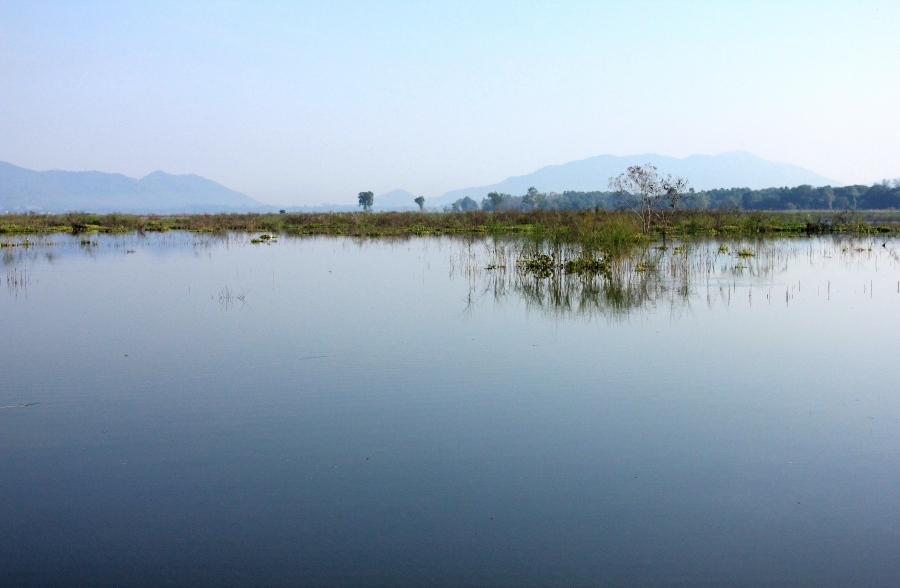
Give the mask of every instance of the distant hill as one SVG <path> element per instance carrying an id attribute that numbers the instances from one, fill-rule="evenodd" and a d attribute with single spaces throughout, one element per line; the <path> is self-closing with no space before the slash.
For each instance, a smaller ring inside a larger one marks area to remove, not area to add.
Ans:
<path id="1" fill-rule="evenodd" d="M 400 189 L 396 189 L 386 193 L 375 196 L 374 201 L 373 210 L 418 210 L 419 208 L 415 201 L 417 196 L 405 190 Z M 426 206 L 428 205 L 426 200 Z"/>
<path id="2" fill-rule="evenodd" d="M 608 191 L 608 179 L 625 171 L 629 166 L 650 163 L 658 167 L 659 172 L 687 178 L 694 189 L 703 190 L 738 187 L 756 189 L 772 187 L 791 187 L 808 184 L 813 186 L 840 185 L 840 183 L 809 170 L 794 165 L 768 161 L 747 152 L 735 151 L 714 155 L 693 155 L 682 159 L 654 154 L 624 156 L 602 155 L 559 165 L 547 166 L 527 175 L 511 177 L 497 184 L 454 190 L 427 202 L 426 206 L 446 206 L 467 195 L 479 203 L 490 191 L 522 196 L 532 185 L 542 192 L 585 191 Z"/>
<path id="3" fill-rule="evenodd" d="M 196 175 L 173 175 L 158 171 L 138 180 L 123 175 L 98 172 L 33 171 L 0 161 L 0 212 L 62 212 L 71 211 L 156 213 L 245 211 L 269 208 L 248 196 Z"/>
<path id="4" fill-rule="evenodd" d="M 173 175 L 158 171 L 140 179 L 102 172 L 34 171 L 0 161 L 0 212 L 63 212 L 77 210 L 94 212 L 159 213 L 238 212 L 273 212 L 281 208 L 260 203 L 248 196 L 196 175 Z M 687 178 L 696 190 L 737 187 L 755 189 L 778 187 L 840 185 L 840 183 L 798 166 L 768 161 L 746 152 L 735 151 L 714 156 L 694 155 L 682 159 L 652 154 L 625 156 L 603 155 L 559 165 L 546 166 L 532 173 L 509 178 L 497 184 L 454 190 L 436 198 L 426 198 L 426 209 L 439 210 L 468 195 L 479 203 L 490 191 L 522 196 L 532 185 L 542 192 L 586 191 L 607 191 L 609 177 L 619 175 L 630 165 L 655 164 L 660 171 Z M 374 210 L 417 210 L 414 193 L 399 189 L 375 196 Z M 346 211 L 359 210 L 355 204 L 280 207 L 290 211 Z"/>

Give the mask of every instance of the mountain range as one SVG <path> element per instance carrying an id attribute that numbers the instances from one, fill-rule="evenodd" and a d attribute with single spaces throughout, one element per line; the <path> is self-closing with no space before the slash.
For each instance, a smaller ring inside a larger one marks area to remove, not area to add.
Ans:
<path id="1" fill-rule="evenodd" d="M 655 154 L 644 154 L 625 156 L 602 155 L 558 165 L 547 166 L 529 174 L 511 177 L 497 184 L 453 190 L 426 202 L 427 207 L 446 206 L 467 195 L 479 203 L 490 191 L 522 196 L 532 186 L 543 192 L 584 191 L 608 191 L 608 179 L 624 172 L 629 166 L 651 164 L 657 167 L 659 172 L 688 179 L 691 187 L 697 190 L 738 187 L 756 189 L 787 186 L 792 187 L 806 184 L 815 186 L 836 185 L 841 184 L 812 171 L 791 164 L 771 162 L 744 151 L 734 151 L 715 155 L 692 155 L 683 159 Z"/>
<path id="2" fill-rule="evenodd" d="M 215 212 L 272 212 L 280 207 L 260 203 L 247 195 L 196 175 L 173 175 L 158 171 L 139 179 L 104 172 L 34 171 L 0 161 L 0 212 L 62 212 L 76 210 L 96 212 L 168 213 Z M 815 172 L 790 164 L 771 162 L 746 152 L 735 151 L 716 155 L 693 155 L 682 159 L 654 154 L 624 156 L 602 155 L 559 165 L 546 166 L 526 175 L 510 177 L 496 184 L 453 190 L 434 198 L 426 198 L 426 209 L 439 210 L 466 196 L 480 202 L 490 191 L 522 196 L 532 185 L 542 192 L 587 191 L 608 191 L 608 179 L 623 172 L 630 166 L 651 163 L 662 173 L 668 173 L 688 179 L 691 187 L 698 190 L 739 187 L 755 189 L 808 184 L 818 186 L 841 184 Z M 374 210 L 418 210 L 413 193 L 399 189 L 375 196 Z M 357 210 L 355 200 L 351 203 L 283 208 L 294 211 Z"/>
<path id="3" fill-rule="evenodd" d="M 33 171 L 0 161 L 0 212 L 62 212 L 76 210 L 95 212 L 208 212 L 257 210 L 266 206 L 248 196 L 196 175 L 173 175 L 158 170 L 138 180 L 122 175 L 94 171 L 82 172 L 60 171 Z"/>

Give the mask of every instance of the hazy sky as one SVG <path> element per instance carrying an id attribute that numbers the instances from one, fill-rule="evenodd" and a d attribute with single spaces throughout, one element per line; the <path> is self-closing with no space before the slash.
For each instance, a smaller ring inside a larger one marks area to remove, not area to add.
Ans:
<path id="1" fill-rule="evenodd" d="M 197 173 L 271 204 L 353 203 L 361 189 L 381 193 L 400 187 L 431 198 L 453 188 L 492 183 L 548 165 L 608 153 L 619 155 L 652 152 L 674 156 L 740 150 L 806 167 L 843 182 L 869 182 L 900 175 L 900 2 L 757 1 L 675 2 L 191 2 L 52 2 L 0 0 L 0 160 L 34 169 L 97 170 L 140 177 L 158 169 L 173 173 Z"/>

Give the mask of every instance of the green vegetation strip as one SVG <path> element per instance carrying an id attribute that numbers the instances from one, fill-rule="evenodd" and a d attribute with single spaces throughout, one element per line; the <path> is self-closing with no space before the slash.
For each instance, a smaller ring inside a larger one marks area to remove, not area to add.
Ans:
<path id="1" fill-rule="evenodd" d="M 621 251 L 662 236 L 675 237 L 711 235 L 744 236 L 773 234 L 796 235 L 829 232 L 856 234 L 896 233 L 900 226 L 891 214 L 891 220 L 871 221 L 852 213 L 802 212 L 679 211 L 670 212 L 651 225 L 645 234 L 639 216 L 627 211 L 562 211 L 534 210 L 530 211 L 481 211 L 430 213 L 425 212 L 242 214 L 217 214 L 156 216 L 74 213 L 59 215 L 0 215 L 0 235 L 50 233 L 88 234 L 93 233 L 140 233 L 179 230 L 198 232 L 222 232 L 229 231 L 294 235 L 336 235 L 364 237 L 432 235 L 520 235 L 536 239 L 580 244 L 588 250 Z"/>

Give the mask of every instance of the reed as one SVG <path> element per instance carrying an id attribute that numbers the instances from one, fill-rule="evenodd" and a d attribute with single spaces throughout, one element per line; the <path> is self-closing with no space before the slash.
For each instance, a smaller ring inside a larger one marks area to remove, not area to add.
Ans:
<path id="1" fill-rule="evenodd" d="M 586 210 L 480 211 L 464 212 L 381 212 L 253 214 L 146 215 L 70 213 L 59 215 L 0 215 L 0 235 L 47 233 L 89 234 L 94 233 L 141 233 L 183 230 L 201 233 L 238 232 L 295 235 L 336 235 L 360 237 L 445 235 L 511 235 L 549 243 L 577 243 L 586 251 L 616 255 L 659 238 L 663 239 L 696 236 L 746 237 L 764 235 L 804 235 L 827 232 L 854 234 L 898 233 L 900 225 L 895 216 L 874 217 L 870 220 L 848 213 L 701 211 L 676 211 L 667 216 L 665 224 L 651 224 L 646 231 L 628 211 Z"/>

